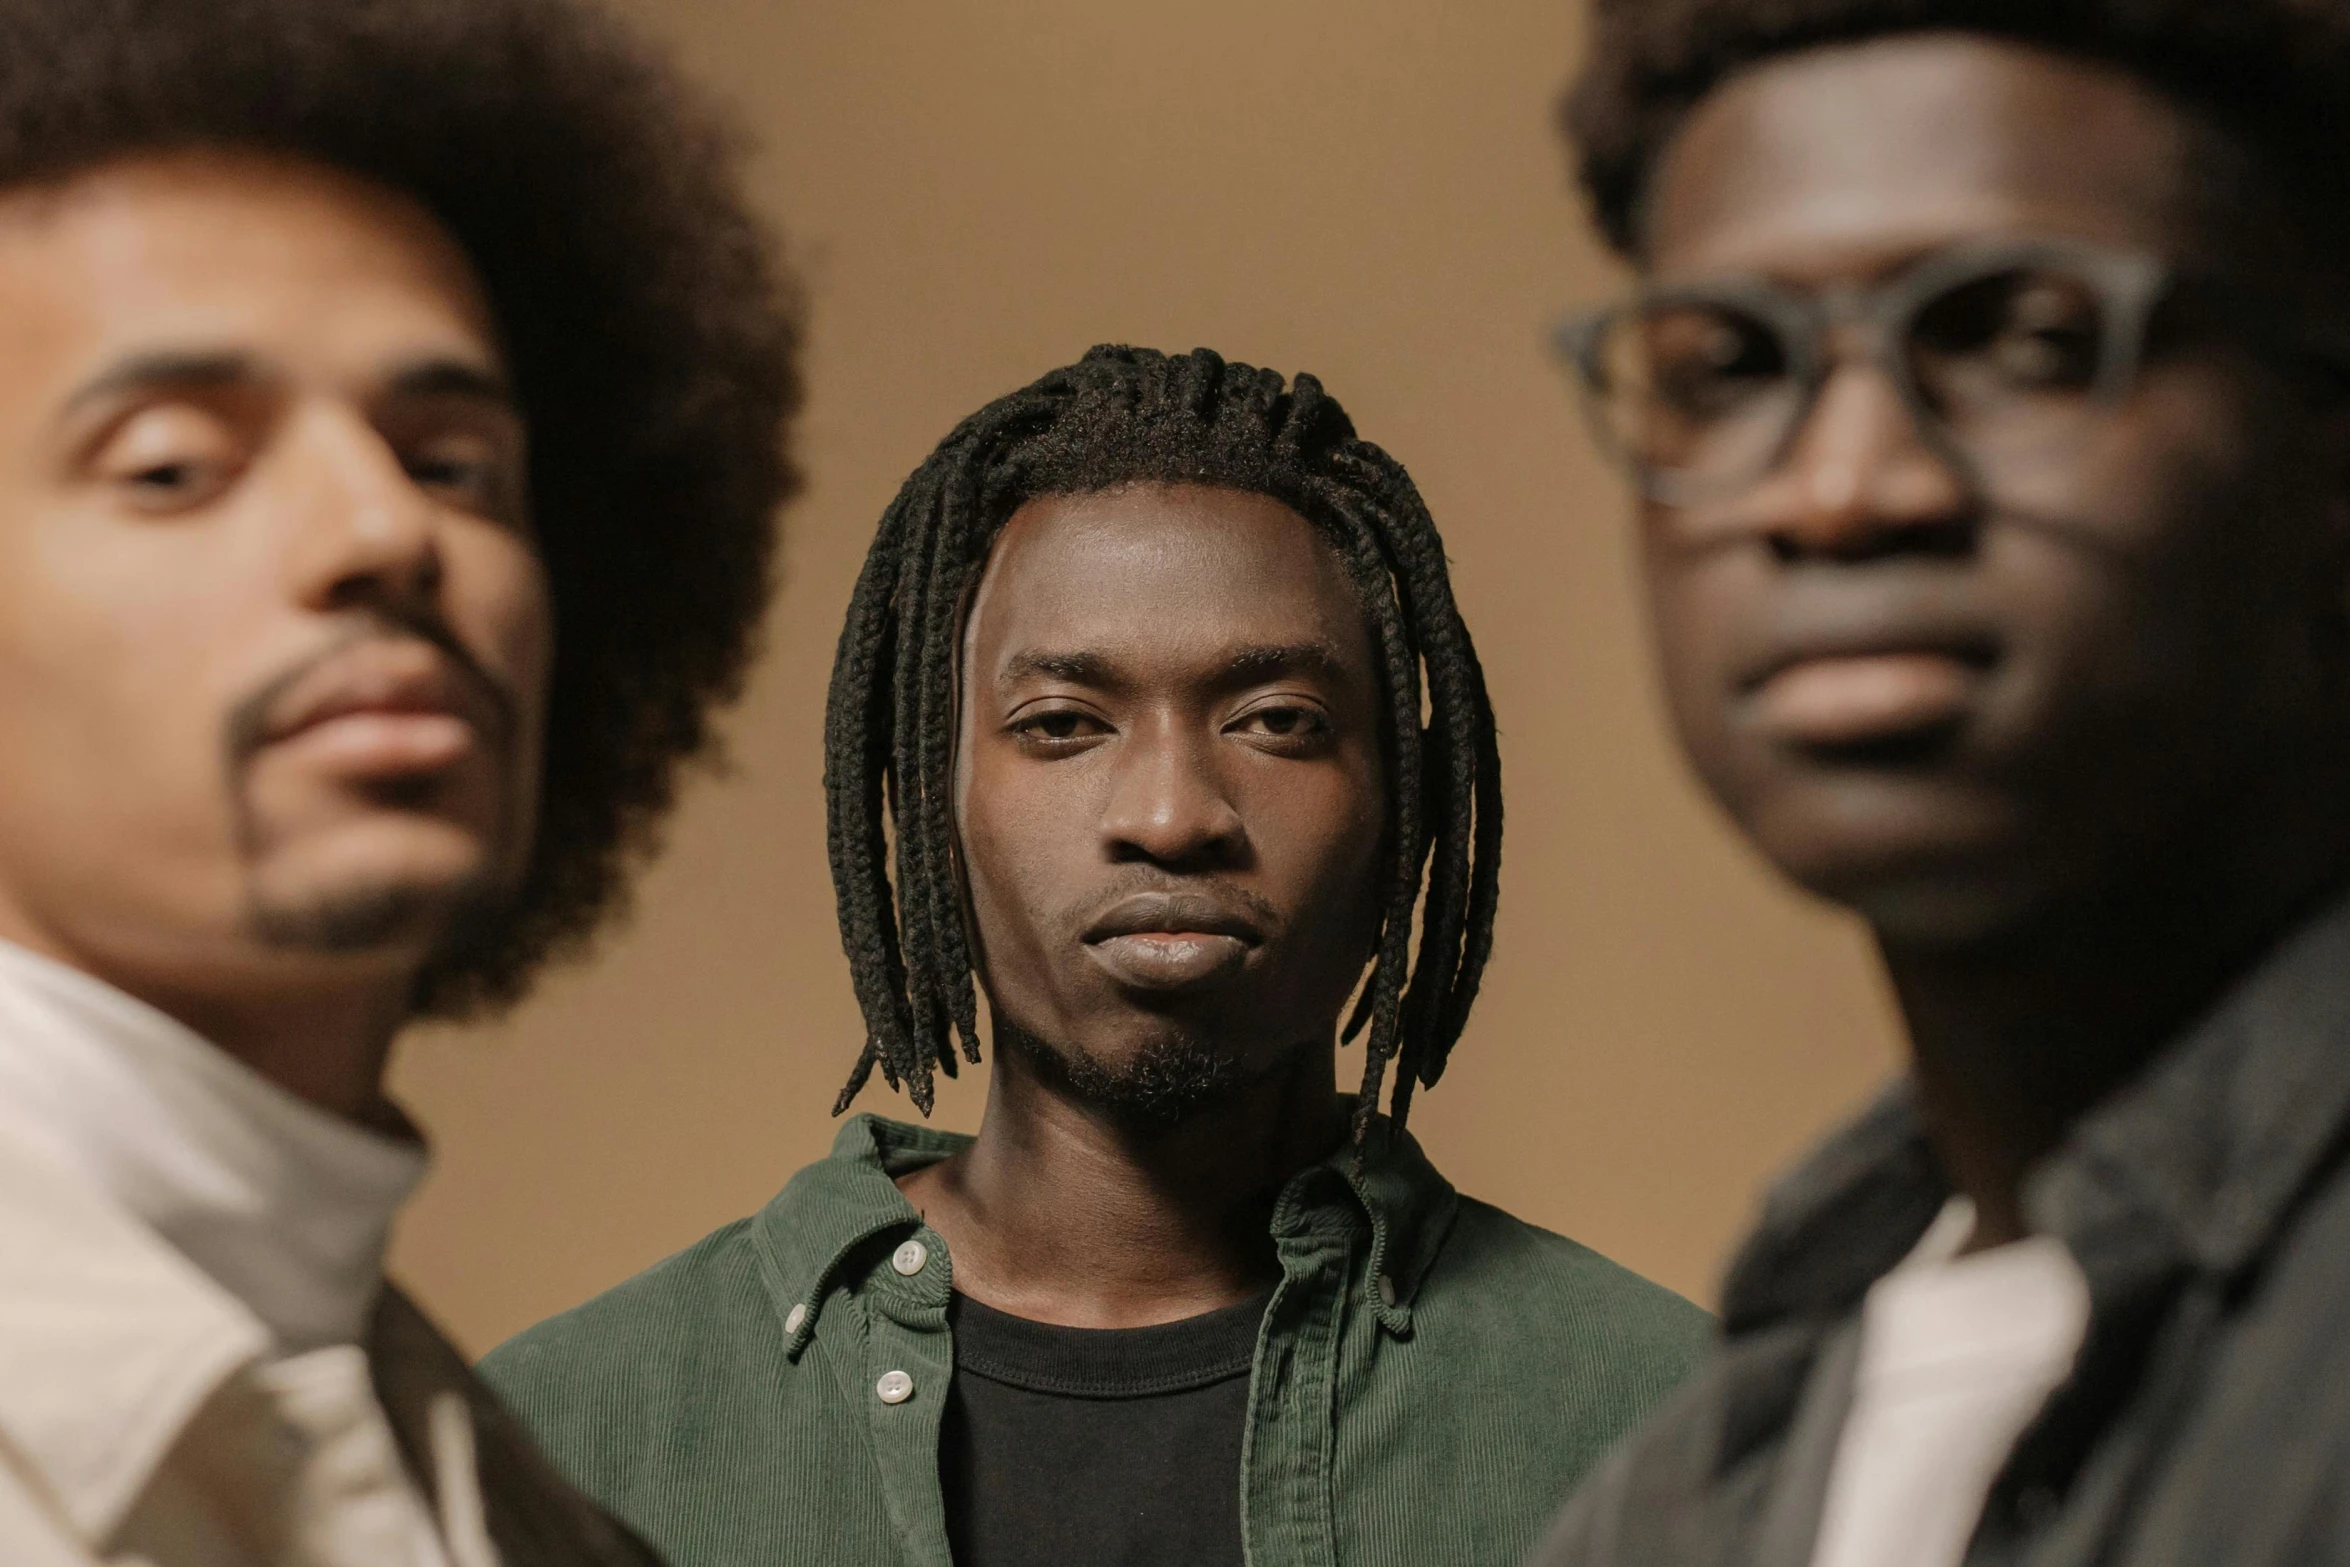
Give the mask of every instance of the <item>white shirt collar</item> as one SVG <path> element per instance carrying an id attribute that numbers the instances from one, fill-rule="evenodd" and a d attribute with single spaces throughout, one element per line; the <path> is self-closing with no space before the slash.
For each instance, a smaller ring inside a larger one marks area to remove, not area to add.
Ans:
<path id="1" fill-rule="evenodd" d="M 425 1148 L 339 1118 L 278 1087 L 159 1011 L 93 977 L 0 941 L 0 1115 L 22 1139 L 127 1210 L 255 1313 L 286 1353 L 359 1340 L 379 1289 L 392 1219 L 427 1169 Z"/>
<path id="2" fill-rule="evenodd" d="M 80 1538 L 93 1542 L 110 1536 L 193 1416 L 228 1378 L 267 1354 L 270 1334 L 250 1311 L 106 1196 L 28 1145 L 15 1118 L 0 1123 L 0 1491 L 20 1462 L 37 1472 L 41 1489 Z"/>

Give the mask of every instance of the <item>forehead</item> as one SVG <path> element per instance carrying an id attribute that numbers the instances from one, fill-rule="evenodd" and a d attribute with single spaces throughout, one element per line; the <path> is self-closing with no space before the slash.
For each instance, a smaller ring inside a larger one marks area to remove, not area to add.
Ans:
<path id="1" fill-rule="evenodd" d="M 1659 275 L 1762 270 L 1796 282 L 1891 267 L 1939 245 L 1988 234 L 2034 233 L 2171 251 L 2188 240 L 2192 121 L 2156 90 L 2118 69 L 2021 44 L 1966 34 L 1921 33 L 1811 50 L 1769 61 L 1729 80 L 1699 105 L 1659 163 L 1647 219 L 1647 259 Z"/>
<path id="2" fill-rule="evenodd" d="M 1201 486 L 1146 484 L 1086 495 L 1041 497 L 1020 508 L 1000 534 L 972 607 L 969 636 L 982 664 L 1025 650 L 1106 652 L 1137 665 L 1214 659 L 1237 644 L 1266 646 L 1316 640 L 1368 657 L 1361 605 L 1334 550 L 1306 518 L 1272 497 Z"/>
<path id="3" fill-rule="evenodd" d="M 488 308 L 466 256 L 432 217 L 407 197 L 318 165 L 255 154 L 196 153 L 141 156 L 104 165 L 53 185 L 0 193 L 0 327 L 13 351 L 0 363 L 0 373 L 20 378 L 33 368 L 27 350 L 47 349 L 79 360 L 153 348 L 260 349 L 289 362 L 369 359 L 394 338 L 402 350 L 484 348 L 492 342 Z"/>

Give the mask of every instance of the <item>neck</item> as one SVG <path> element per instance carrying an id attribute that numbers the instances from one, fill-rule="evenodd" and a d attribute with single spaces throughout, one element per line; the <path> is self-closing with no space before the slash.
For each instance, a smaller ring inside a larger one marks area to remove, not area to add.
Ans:
<path id="1" fill-rule="evenodd" d="M 2193 855 L 2171 855 L 2160 878 L 2111 889 L 2090 904 L 1969 945 L 1906 945 L 1880 931 L 1879 942 L 1909 1031 L 1924 1120 L 1938 1158 L 1955 1189 L 1973 1200 L 1978 1214 L 1973 1249 L 2003 1244 L 2029 1233 L 2021 1193 L 2032 1170 L 2092 1108 L 2139 1075 L 2273 945 L 2350 882 L 2350 832 L 2312 811 L 2307 831 L 2272 835 L 2264 852 L 2234 855 L 2226 873 L 2182 870 Z"/>
<path id="2" fill-rule="evenodd" d="M 1249 1300 L 1272 1284 L 1280 1272 L 1268 1226 L 1273 1204 L 1288 1178 L 1331 1154 L 1345 1136 L 1346 1117 L 1335 1087 L 1334 1050 L 1326 1044 L 1299 1049 L 1285 1065 L 1232 1099 L 1169 1128 L 1136 1128 L 1042 1080 L 1017 1051 L 996 1050 L 987 1109 L 978 1138 L 964 1153 L 901 1180 L 900 1186 L 952 1251 L 956 1288 L 983 1303 L 1032 1320 L 1081 1327 L 1135 1327 L 1178 1320 Z"/>
<path id="3" fill-rule="evenodd" d="M 408 992 L 405 983 L 364 986 L 320 986 L 261 997 L 221 997 L 210 994 L 142 997 L 275 1084 L 331 1113 L 378 1130 L 409 1135 L 408 1122 L 385 1096 L 383 1084 L 392 1044 L 408 1013 Z"/>
<path id="4" fill-rule="evenodd" d="M 140 962 L 72 941 L 22 916 L 0 893 L 0 937 L 112 986 L 155 1008 L 276 1085 L 333 1115 L 405 1136 L 408 1125 L 383 1095 L 383 1081 L 393 1040 L 407 1019 L 414 964 L 403 966 L 372 954 L 362 958 L 323 958 L 304 966 L 270 954 L 227 963 L 212 955 L 183 961 Z M 284 969 L 311 966 L 315 973 L 290 977 Z"/>

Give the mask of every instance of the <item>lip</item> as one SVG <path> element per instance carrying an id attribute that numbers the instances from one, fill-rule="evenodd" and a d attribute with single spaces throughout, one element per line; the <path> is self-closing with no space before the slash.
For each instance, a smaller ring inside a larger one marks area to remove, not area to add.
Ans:
<path id="1" fill-rule="evenodd" d="M 1948 728 L 1961 721 L 1972 704 L 1984 665 L 1948 651 L 1925 649 L 1887 649 L 1870 652 L 1820 656 L 1788 662 L 1758 685 L 1750 696 L 1751 709 L 1762 730 L 1781 740 L 1813 749 L 1842 749 L 1900 740 Z"/>
<path id="2" fill-rule="evenodd" d="M 1111 907 L 1081 937 L 1090 956 L 1121 984 L 1129 988 L 1164 993 L 1205 987 L 1236 975 L 1264 939 L 1260 926 L 1228 902 L 1197 894 L 1161 893 L 1138 894 Z"/>
<path id="3" fill-rule="evenodd" d="M 1803 748 L 1829 751 L 1921 739 L 1963 723 L 2004 654 L 1996 626 L 1948 582 L 1908 577 L 1869 584 L 1806 584 L 1777 597 L 1742 649 L 1733 649 L 1734 693 L 1751 724 L 1772 740 Z"/>
<path id="4" fill-rule="evenodd" d="M 465 759 L 499 733 L 499 713 L 449 656 L 425 641 L 388 638 L 361 643 L 322 662 L 287 689 L 269 711 L 259 737 L 259 747 L 300 756 L 330 773 L 357 778 L 411 777 L 441 771 Z"/>

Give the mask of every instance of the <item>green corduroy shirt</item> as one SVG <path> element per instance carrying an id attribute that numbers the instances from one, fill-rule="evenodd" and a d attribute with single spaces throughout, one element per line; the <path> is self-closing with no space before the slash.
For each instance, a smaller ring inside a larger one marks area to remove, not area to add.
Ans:
<path id="1" fill-rule="evenodd" d="M 1715 1335 L 1706 1313 L 1576 1243 L 1455 1193 L 1406 1134 L 1379 1121 L 1358 1171 L 1351 1147 L 1289 1181 L 1271 1219 L 1282 1273 L 1261 1328 L 1251 1376 L 1241 1492 L 1250 1567 L 1517 1567 L 1577 1479 L 1699 1361 Z M 955 1358 L 947 1320 L 952 1260 L 891 1179 L 963 1148 L 969 1139 L 863 1115 L 845 1125 L 829 1158 L 800 1172 L 768 1206 L 582 1306 L 527 1331 L 487 1356 L 481 1369 L 577 1483 L 687 1567 L 950 1567 L 938 1461 L 940 1424 Z"/>

